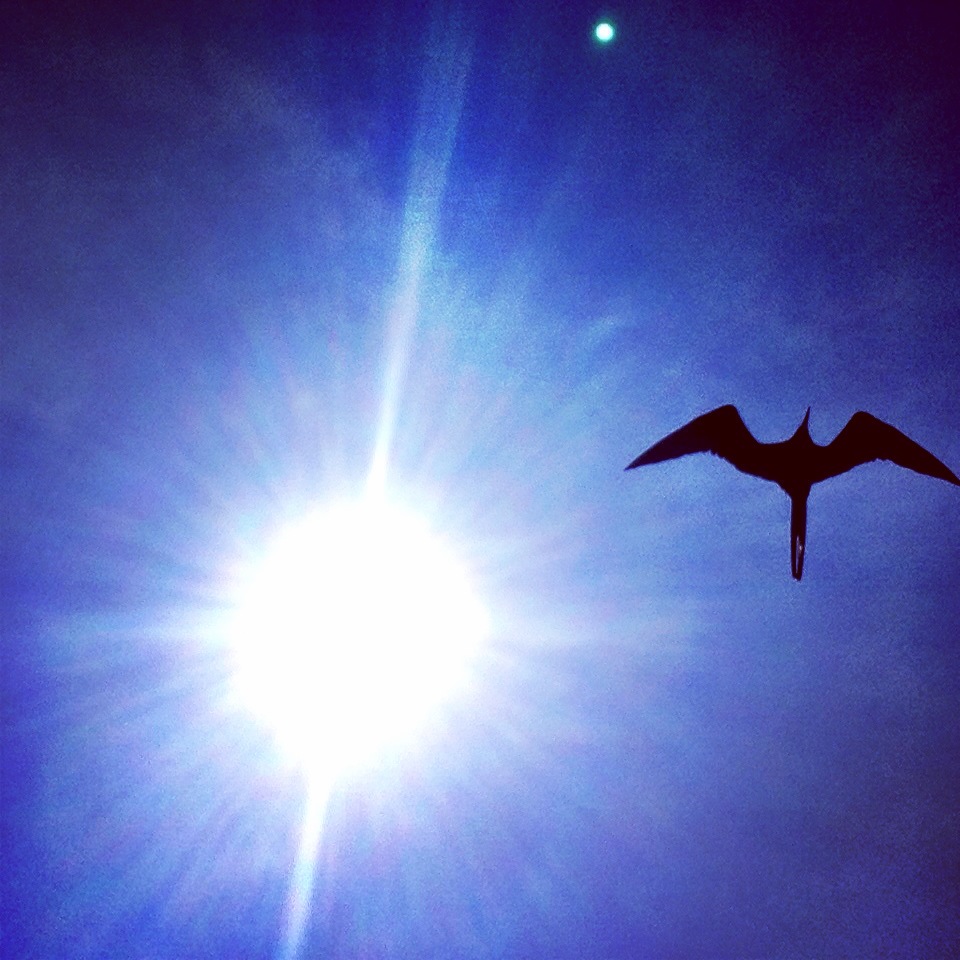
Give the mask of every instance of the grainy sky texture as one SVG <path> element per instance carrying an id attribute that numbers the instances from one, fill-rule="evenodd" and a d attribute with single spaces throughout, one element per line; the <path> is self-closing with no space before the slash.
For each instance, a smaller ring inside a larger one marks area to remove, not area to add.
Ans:
<path id="1" fill-rule="evenodd" d="M 467 693 L 441 710 L 415 744 L 337 782 L 328 799 L 298 951 L 306 958 L 746 958 L 937 957 L 960 951 L 960 720 L 960 490 L 885 463 L 867 465 L 812 490 L 804 581 L 789 577 L 789 501 L 779 490 L 706 455 L 623 473 L 640 450 L 701 412 L 733 402 L 759 440 L 786 439 L 811 405 L 811 435 L 826 444 L 859 408 L 894 424 L 960 471 L 960 29 L 949 3 L 637 3 L 615 10 L 583 3 L 246 3 L 24 6 L 0 40 L 0 516 L 3 955 L 34 960 L 240 960 L 284 956 L 284 916 L 305 812 L 304 788 L 251 717 L 224 704 L 225 665 L 210 637 L 232 564 L 256 551 L 278 525 L 377 475 L 456 545 L 475 574 L 494 626 Z M 616 24 L 616 40 L 599 46 L 591 33 L 601 15 Z"/>

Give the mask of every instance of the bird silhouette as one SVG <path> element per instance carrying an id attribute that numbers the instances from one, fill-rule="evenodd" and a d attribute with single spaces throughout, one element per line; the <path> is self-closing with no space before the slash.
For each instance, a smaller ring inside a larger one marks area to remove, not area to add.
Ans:
<path id="1" fill-rule="evenodd" d="M 928 451 L 894 427 L 865 412 L 856 412 L 831 443 L 822 446 L 812 440 L 808 427 L 810 407 L 796 432 L 788 440 L 772 443 L 761 443 L 752 436 L 734 405 L 725 405 L 698 417 L 653 445 L 629 464 L 627 470 L 699 452 L 709 452 L 724 458 L 740 471 L 776 483 L 791 498 L 791 573 L 796 580 L 801 580 L 805 555 L 807 500 L 812 485 L 874 460 L 887 460 L 907 468 L 960 486 L 960 478 Z"/>

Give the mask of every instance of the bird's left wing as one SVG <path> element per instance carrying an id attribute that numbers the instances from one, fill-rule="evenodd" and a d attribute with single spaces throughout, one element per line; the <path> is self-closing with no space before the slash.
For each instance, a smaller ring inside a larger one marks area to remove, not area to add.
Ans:
<path id="1" fill-rule="evenodd" d="M 698 417 L 659 441 L 631 462 L 625 469 L 631 469 L 699 452 L 709 452 L 724 458 L 741 470 L 751 467 L 760 446 L 745 425 L 734 405 L 725 405 Z"/>
<path id="2" fill-rule="evenodd" d="M 823 466 L 815 483 L 843 473 L 856 466 L 876 460 L 887 460 L 914 471 L 960 485 L 960 479 L 950 469 L 931 453 L 893 426 L 865 412 L 861 411 L 854 414 L 846 425 L 832 442 L 823 449 Z"/>

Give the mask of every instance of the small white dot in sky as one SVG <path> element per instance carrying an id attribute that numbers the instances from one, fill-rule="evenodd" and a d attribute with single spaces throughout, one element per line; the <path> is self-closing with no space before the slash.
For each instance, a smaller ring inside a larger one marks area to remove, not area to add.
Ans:
<path id="1" fill-rule="evenodd" d="M 605 20 L 597 23 L 594 30 L 594 34 L 597 40 L 602 43 L 608 43 L 612 41 L 615 35 L 615 29 L 612 23 Z"/>

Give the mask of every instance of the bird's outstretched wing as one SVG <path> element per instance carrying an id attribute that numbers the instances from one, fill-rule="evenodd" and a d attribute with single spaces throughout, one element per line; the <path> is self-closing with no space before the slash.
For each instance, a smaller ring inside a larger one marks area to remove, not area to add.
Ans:
<path id="1" fill-rule="evenodd" d="M 876 460 L 887 460 L 909 469 L 959 485 L 960 479 L 944 464 L 931 453 L 894 427 L 868 413 L 860 411 L 854 414 L 834 440 L 823 449 L 822 467 L 814 482 L 818 482 L 843 473 L 859 465 Z"/>
<path id="2" fill-rule="evenodd" d="M 700 452 L 710 452 L 727 460 L 739 469 L 750 472 L 760 448 L 759 444 L 751 434 L 733 405 L 725 405 L 698 417 L 659 441 L 631 462 L 625 469 L 629 470 L 634 468 Z"/>

